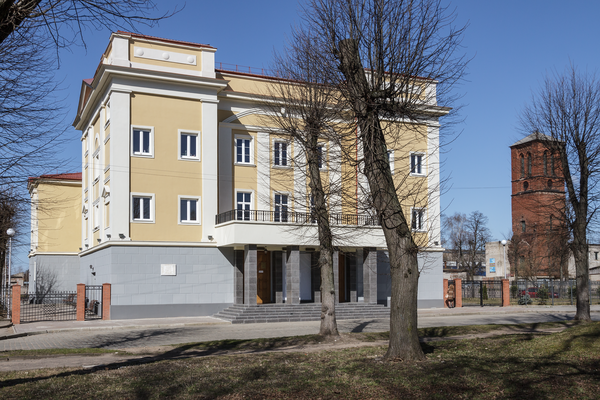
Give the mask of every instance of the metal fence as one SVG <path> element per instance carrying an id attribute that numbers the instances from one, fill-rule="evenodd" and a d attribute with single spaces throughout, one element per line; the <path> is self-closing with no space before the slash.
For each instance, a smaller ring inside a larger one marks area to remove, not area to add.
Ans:
<path id="1" fill-rule="evenodd" d="M 514 280 L 510 282 L 510 304 L 515 305 L 519 304 L 523 305 L 527 304 L 568 305 L 572 305 L 576 304 L 577 287 L 575 279 L 562 280 L 556 279 L 540 279 L 538 280 Z M 590 304 L 600 304 L 600 281 L 590 281 L 589 294 L 590 300 Z"/>
<path id="2" fill-rule="evenodd" d="M 59 321 L 76 320 L 76 316 L 77 292 L 48 292 L 46 293 L 26 294 L 21 296 L 21 322 L 48 321 Z"/>
<path id="3" fill-rule="evenodd" d="M 103 289 L 102 285 L 86 285 L 85 290 L 85 320 L 96 319 L 102 319 L 102 299 Z"/>
<path id="4" fill-rule="evenodd" d="M 463 307 L 470 306 L 502 306 L 502 280 L 471 281 L 463 280 L 462 283 L 462 303 Z"/>
<path id="5" fill-rule="evenodd" d="M 315 214 L 284 210 L 280 211 L 248 210 L 231 210 L 215 216 L 215 223 L 220 224 L 232 221 L 246 221 L 265 222 L 299 224 L 316 224 L 316 218 Z M 332 213 L 329 217 L 330 223 L 335 225 L 379 226 L 378 218 L 365 214 L 344 214 Z"/>
<path id="6" fill-rule="evenodd" d="M 10 314 L 10 304 L 11 288 L 1 287 L 0 288 L 0 319 L 7 319 Z"/>

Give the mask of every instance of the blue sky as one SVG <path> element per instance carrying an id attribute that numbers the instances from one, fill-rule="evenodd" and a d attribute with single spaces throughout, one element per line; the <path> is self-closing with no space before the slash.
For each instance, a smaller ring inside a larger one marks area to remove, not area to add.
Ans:
<path id="1" fill-rule="evenodd" d="M 442 195 L 442 208 L 445 213 L 480 211 L 488 217 L 493 239 L 502 240 L 511 230 L 510 179 L 510 152 L 508 147 L 524 135 L 519 132 L 518 114 L 546 75 L 556 70 L 561 71 L 571 62 L 583 70 L 596 71 L 599 59 L 598 49 L 600 2 L 594 1 L 505 0 L 501 1 L 456 0 L 447 2 L 456 9 L 458 24 L 469 24 L 463 42 L 465 53 L 472 58 L 465 81 L 457 90 L 464 94 L 461 116 L 465 121 L 454 128 L 461 134 L 445 151 L 442 176 L 449 179 L 451 188 Z M 258 67 L 269 67 L 274 50 L 282 47 L 291 26 L 299 22 L 299 12 L 302 2 L 265 0 L 216 2 L 189 0 L 182 12 L 152 28 L 140 27 L 141 33 L 167 38 L 209 44 L 217 48 L 216 62 Z M 57 79 L 62 80 L 67 103 L 70 108 L 69 123 L 74 119 L 82 79 L 92 77 L 110 36 L 108 31 L 85 32 L 87 48 L 79 47 L 61 53 L 61 67 L 57 72 Z M 71 171 L 80 171 L 80 133 L 71 128 L 68 132 L 73 144 L 66 148 L 64 154 L 72 158 Z M 173 9 L 175 4 L 185 5 L 183 1 L 155 0 L 161 10 Z M 23 266 L 27 264 L 26 249 L 18 252 L 15 262 Z"/>

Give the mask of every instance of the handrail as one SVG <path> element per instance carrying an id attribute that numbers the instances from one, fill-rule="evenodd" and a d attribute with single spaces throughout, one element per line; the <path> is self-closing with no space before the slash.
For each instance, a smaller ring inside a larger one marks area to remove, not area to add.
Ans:
<path id="1" fill-rule="evenodd" d="M 316 224 L 317 220 L 315 214 L 291 211 L 277 211 L 255 210 L 232 210 L 214 216 L 216 225 L 232 221 L 251 222 L 268 222 L 286 224 Z M 376 217 L 365 214 L 350 214 L 334 213 L 329 215 L 330 224 L 335 225 L 380 226 L 379 222 Z"/>

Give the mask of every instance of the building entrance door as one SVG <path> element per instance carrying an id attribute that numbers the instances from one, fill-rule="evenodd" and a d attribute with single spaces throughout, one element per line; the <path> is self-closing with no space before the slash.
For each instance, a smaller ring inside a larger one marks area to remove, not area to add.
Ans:
<path id="1" fill-rule="evenodd" d="M 257 251 L 257 304 L 271 303 L 271 279 L 270 256 L 270 252 L 262 251 Z"/>

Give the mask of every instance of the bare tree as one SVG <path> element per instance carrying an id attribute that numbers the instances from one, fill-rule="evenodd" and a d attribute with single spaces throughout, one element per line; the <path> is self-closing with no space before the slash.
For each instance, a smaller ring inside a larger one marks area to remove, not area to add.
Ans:
<path id="1" fill-rule="evenodd" d="M 450 110 L 436 106 L 438 100 L 452 102 L 451 87 L 463 74 L 467 61 L 462 57 L 453 55 L 459 46 L 464 28 L 454 26 L 454 15 L 437 0 L 408 1 L 362 0 L 312 0 L 304 16 L 311 32 L 322 32 L 314 40 L 319 53 L 314 55 L 331 75 L 329 81 L 335 82 L 340 92 L 339 100 L 350 112 L 349 117 L 357 122 L 347 131 L 346 138 L 356 135 L 363 152 L 364 173 L 368 183 L 371 202 L 382 225 L 389 253 L 392 286 L 391 293 L 390 341 L 386 359 L 418 360 L 425 358 L 417 336 L 417 295 L 419 274 L 418 257 L 419 248 L 398 195 L 388 159 L 388 149 L 392 144 L 402 148 L 409 139 L 427 141 L 428 135 L 421 125 L 427 118 L 436 120 Z"/>
<path id="2" fill-rule="evenodd" d="M 475 211 L 468 215 L 457 212 L 451 216 L 443 218 L 443 226 L 445 241 L 445 246 L 455 252 L 458 264 L 465 270 L 469 279 L 472 279 L 476 272 L 481 269 L 485 258 L 485 244 L 491 240 L 491 234 L 487 226 L 488 218 L 479 211 Z"/>
<path id="3" fill-rule="evenodd" d="M 534 94 L 531 104 L 526 107 L 521 116 L 521 124 L 526 133 L 536 132 L 554 139 L 545 141 L 546 145 L 554 152 L 559 154 L 567 192 L 568 208 L 566 215 L 568 228 L 572 236 L 570 247 L 575 260 L 577 287 L 577 310 L 575 319 L 579 320 L 590 321 L 589 277 L 588 246 L 587 236 L 590 225 L 594 219 L 599 205 L 599 194 L 598 187 L 600 172 L 600 82 L 594 74 L 581 73 L 572 65 L 561 74 L 557 72 L 547 77 L 538 92 Z"/>
<path id="4" fill-rule="evenodd" d="M 338 141 L 333 129 L 341 113 L 335 102 L 335 88 L 324 79 L 322 72 L 314 62 L 311 38 L 297 30 L 290 45 L 283 53 L 276 56 L 274 73 L 285 79 L 279 79 L 269 86 L 264 106 L 268 111 L 265 123 L 275 125 L 274 133 L 283 134 L 289 139 L 289 144 L 299 147 L 294 151 L 295 156 L 290 155 L 291 149 L 286 142 L 275 144 L 280 147 L 285 146 L 286 158 L 296 171 L 300 172 L 300 185 L 305 185 L 307 181 L 310 191 L 307 196 L 300 193 L 293 193 L 295 208 L 309 210 L 309 218 L 304 219 L 307 224 L 316 223 L 318 228 L 319 254 L 317 265 L 321 279 L 321 315 L 320 336 L 339 336 L 335 314 L 335 291 L 333 261 L 334 250 L 333 239 L 333 232 L 330 221 L 330 211 L 334 198 L 333 193 L 339 193 L 342 185 L 338 182 L 324 184 L 321 178 L 322 166 L 326 162 L 322 144 L 323 140 Z M 275 157 L 282 158 L 283 153 L 281 148 L 275 148 Z M 281 178 L 289 180 L 289 176 L 285 174 Z"/>

